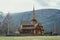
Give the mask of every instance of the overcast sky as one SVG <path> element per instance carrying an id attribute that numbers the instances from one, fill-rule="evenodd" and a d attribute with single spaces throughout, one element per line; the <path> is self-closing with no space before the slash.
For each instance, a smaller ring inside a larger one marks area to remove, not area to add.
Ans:
<path id="1" fill-rule="evenodd" d="M 40 5 L 46 7 L 55 8 L 60 9 L 60 0 L 36 0 Z"/>
<path id="2" fill-rule="evenodd" d="M 19 12 L 29 11 L 32 10 L 33 4 L 34 4 L 36 11 L 37 9 L 48 8 L 53 8 L 60 9 L 60 0 L 0 0 L 0 11 L 5 12 L 3 13 L 8 13 L 8 12 L 12 13 Z"/>

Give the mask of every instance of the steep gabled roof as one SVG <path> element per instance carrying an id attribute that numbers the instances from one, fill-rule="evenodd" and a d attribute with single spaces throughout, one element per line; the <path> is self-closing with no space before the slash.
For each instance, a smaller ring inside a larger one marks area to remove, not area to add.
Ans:
<path id="1" fill-rule="evenodd" d="M 35 29 L 35 26 L 30 22 L 32 21 L 22 21 L 21 24 L 21 29 Z"/>
<path id="2" fill-rule="evenodd" d="M 24 25 L 32 25 L 31 21 L 22 21 L 21 24 Z"/>

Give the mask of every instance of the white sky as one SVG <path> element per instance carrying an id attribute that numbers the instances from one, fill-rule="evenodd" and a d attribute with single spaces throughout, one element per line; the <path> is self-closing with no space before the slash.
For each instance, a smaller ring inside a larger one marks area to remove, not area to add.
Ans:
<path id="1" fill-rule="evenodd" d="M 36 3 L 38 3 L 42 6 L 46 8 L 51 8 L 60 9 L 60 0 L 34 0 L 38 2 Z"/>
<path id="2" fill-rule="evenodd" d="M 9 12 L 11 13 L 20 12 L 28 11 L 32 10 L 33 6 L 33 4 L 34 4 L 36 11 L 37 9 L 50 8 L 55 8 L 60 9 L 60 0 L 0 0 L 0 11 L 4 12 L 5 14 Z"/>
<path id="3" fill-rule="evenodd" d="M 38 9 L 40 8 L 40 5 L 34 1 L 32 0 L 0 0 L 0 11 L 5 12 L 3 13 L 11 12 L 9 13 L 21 12 L 32 10 L 33 6 L 34 3 L 35 8 Z"/>

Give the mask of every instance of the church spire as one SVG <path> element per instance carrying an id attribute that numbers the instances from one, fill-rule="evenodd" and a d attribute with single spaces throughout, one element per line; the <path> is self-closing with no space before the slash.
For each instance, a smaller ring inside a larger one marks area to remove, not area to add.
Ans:
<path id="1" fill-rule="evenodd" d="M 33 8 L 32 19 L 35 19 L 35 9 L 33 4 Z"/>
<path id="2" fill-rule="evenodd" d="M 37 23 L 37 20 L 35 18 L 35 9 L 33 4 L 33 9 L 32 16 L 32 20 L 31 20 L 34 25 L 36 21 Z"/>

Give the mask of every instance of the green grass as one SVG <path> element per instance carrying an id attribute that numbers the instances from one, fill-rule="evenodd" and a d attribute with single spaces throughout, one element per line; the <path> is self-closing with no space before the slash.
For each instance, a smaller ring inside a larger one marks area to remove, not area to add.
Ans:
<path id="1" fill-rule="evenodd" d="M 60 40 L 60 36 L 21 36 L 15 37 L 17 36 L 13 37 L 0 37 L 0 40 Z"/>

